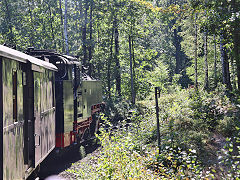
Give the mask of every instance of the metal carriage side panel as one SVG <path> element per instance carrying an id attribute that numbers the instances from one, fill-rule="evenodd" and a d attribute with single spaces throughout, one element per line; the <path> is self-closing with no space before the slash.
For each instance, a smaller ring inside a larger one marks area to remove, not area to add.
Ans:
<path id="1" fill-rule="evenodd" d="M 27 167 L 24 163 L 24 130 L 23 107 L 23 94 L 22 73 L 21 66 L 19 62 L 10 60 L 11 59 L 2 58 L 2 86 L 3 116 L 2 121 L 3 119 L 3 179 L 21 179 L 24 177 L 25 171 Z"/>
<path id="2" fill-rule="evenodd" d="M 100 81 L 94 81 L 90 82 L 92 83 L 92 96 L 95 97 L 94 101 L 92 102 L 94 105 L 101 104 L 103 102 L 102 95 L 102 82 Z"/>
<path id="3" fill-rule="evenodd" d="M 82 103 L 83 109 L 82 107 L 83 113 L 83 118 L 87 118 L 91 116 L 91 113 L 89 113 L 88 101 L 90 101 L 90 93 L 89 95 L 90 90 L 89 92 L 90 86 L 89 81 L 82 81 Z"/>
<path id="4" fill-rule="evenodd" d="M 48 114 L 49 118 L 48 125 L 48 144 L 49 149 L 47 150 L 49 151 L 54 148 L 55 148 L 55 135 L 56 121 L 55 116 L 56 118 L 55 112 L 56 114 L 55 96 L 55 81 L 54 72 L 50 71 L 49 70 L 48 85 L 48 96 L 47 96 L 49 107 Z"/>
<path id="5" fill-rule="evenodd" d="M 64 133 L 70 133 L 70 131 L 73 131 L 74 113 L 74 107 L 73 92 L 72 81 L 70 80 L 66 80 L 64 81 L 63 82 L 63 98 L 64 116 Z"/>
<path id="6" fill-rule="evenodd" d="M 64 80 L 60 81 L 56 81 L 56 108 L 56 147 L 65 147 L 70 145 L 71 141 L 70 142 L 71 139 L 70 132 L 73 131 L 74 113 L 74 109 L 73 90 L 73 85 L 71 80 Z"/>
<path id="7" fill-rule="evenodd" d="M 3 97 L 2 97 L 3 95 L 2 92 L 3 94 L 2 89 L 3 89 L 2 86 L 2 59 L 0 56 L 0 179 L 3 179 Z"/>
<path id="8" fill-rule="evenodd" d="M 55 90 L 56 96 L 55 94 L 56 100 L 56 134 L 59 134 L 64 132 L 64 117 L 63 100 L 63 81 L 55 81 Z"/>
<path id="9" fill-rule="evenodd" d="M 39 72 L 34 72 L 34 108 L 34 116 L 35 118 L 34 125 L 35 149 L 35 167 L 38 165 L 41 159 L 41 119 L 40 115 L 41 111 L 41 75 Z"/>
<path id="10" fill-rule="evenodd" d="M 64 117 L 63 100 L 63 81 L 59 80 L 61 81 L 55 81 L 55 86 L 56 108 L 56 132 L 56 147 L 63 147 L 64 143 L 63 137 L 64 129 Z M 55 73 L 55 76 L 57 76 L 57 73 Z"/>
<path id="11" fill-rule="evenodd" d="M 35 166 L 36 166 L 43 161 L 48 154 L 54 149 L 55 145 L 55 117 L 54 88 L 53 80 L 54 82 L 53 73 L 51 70 L 41 69 L 41 73 L 37 72 L 34 72 L 34 90 L 35 122 Z"/>
<path id="12" fill-rule="evenodd" d="M 42 151 L 42 159 L 44 159 L 50 152 L 55 146 L 55 137 L 54 139 L 55 133 L 55 109 L 54 102 L 53 83 L 52 72 L 48 70 L 45 70 L 45 72 L 43 75 L 41 86 L 41 135 L 42 139 L 41 143 Z"/>
<path id="13" fill-rule="evenodd" d="M 46 70 L 45 72 L 40 75 L 42 75 L 41 82 L 41 116 L 40 114 L 41 122 L 41 152 L 42 150 L 41 158 L 44 157 L 45 153 L 46 155 L 48 151 L 48 133 L 47 135 L 48 128 L 48 119 L 47 112 L 48 108 L 47 99 L 47 83 Z M 46 111 L 46 115 L 45 113 Z"/>
<path id="14" fill-rule="evenodd" d="M 83 102 L 83 118 L 86 118 L 91 116 L 91 106 L 99 104 L 103 103 L 102 102 L 102 86 L 101 81 L 97 81 L 91 80 L 93 81 L 84 81 L 82 82 Z"/>

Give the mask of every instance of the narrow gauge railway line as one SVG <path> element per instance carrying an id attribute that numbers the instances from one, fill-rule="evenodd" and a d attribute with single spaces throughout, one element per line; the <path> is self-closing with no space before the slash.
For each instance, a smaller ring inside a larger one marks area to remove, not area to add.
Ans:
<path id="1" fill-rule="evenodd" d="M 81 168 L 81 163 L 90 162 L 92 156 L 96 156 L 99 152 L 99 147 L 101 147 L 97 144 L 93 144 L 95 145 L 91 145 L 85 146 L 85 152 L 86 154 L 84 155 L 76 151 L 72 151 L 71 153 L 67 152 L 63 153 L 61 157 L 56 157 L 54 153 L 55 152 L 51 153 L 41 165 L 40 170 L 37 176 L 32 175 L 32 177 L 29 177 L 28 180 L 34 179 L 43 180 L 49 177 L 55 176 L 61 178 L 65 180 L 74 179 L 76 179 L 76 175 L 73 174 L 66 171 L 68 169 L 77 169 Z"/>

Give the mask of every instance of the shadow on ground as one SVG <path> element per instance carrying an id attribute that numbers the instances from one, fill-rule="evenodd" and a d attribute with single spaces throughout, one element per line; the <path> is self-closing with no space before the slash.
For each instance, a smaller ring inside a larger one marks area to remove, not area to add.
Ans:
<path id="1" fill-rule="evenodd" d="M 40 166 L 40 170 L 37 176 L 39 180 L 43 180 L 48 177 L 52 175 L 57 175 L 69 168 L 70 168 L 72 164 L 81 161 L 82 158 L 83 160 L 81 153 L 80 154 L 78 150 L 80 148 L 78 147 L 79 148 L 69 149 L 64 152 L 62 152 L 60 156 L 56 156 L 56 150 L 53 150 L 46 159 L 42 162 Z M 96 150 L 101 145 L 96 144 L 92 145 L 84 146 L 86 154 L 90 154 Z M 35 175 L 31 175 L 28 179 L 28 180 L 32 180 L 35 179 L 36 176 Z"/>

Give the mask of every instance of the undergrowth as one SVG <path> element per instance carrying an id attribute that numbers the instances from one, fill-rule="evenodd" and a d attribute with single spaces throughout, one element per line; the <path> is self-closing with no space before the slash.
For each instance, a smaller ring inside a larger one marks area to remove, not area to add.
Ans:
<path id="1" fill-rule="evenodd" d="M 223 87 L 219 87 L 213 92 L 197 92 L 193 89 L 182 90 L 178 88 L 172 93 L 163 93 L 159 99 L 161 146 L 160 154 L 157 145 L 155 103 L 152 96 L 149 100 L 138 102 L 136 107 L 131 112 L 131 122 L 121 121 L 116 128 L 104 115 L 102 115 L 105 125 L 103 125 L 98 136 L 101 146 L 100 154 L 96 157 L 92 157 L 96 163 L 94 166 L 86 164 L 85 168 L 74 170 L 80 179 L 208 179 L 236 179 L 240 173 L 239 155 L 240 149 L 239 107 L 237 99 L 227 97 Z"/>

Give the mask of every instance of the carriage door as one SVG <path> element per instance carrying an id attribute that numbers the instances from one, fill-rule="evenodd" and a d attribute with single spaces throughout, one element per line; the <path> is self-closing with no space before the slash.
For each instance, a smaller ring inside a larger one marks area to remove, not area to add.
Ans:
<path id="1" fill-rule="evenodd" d="M 40 160 L 41 160 L 41 116 L 40 118 L 41 108 L 41 74 L 38 72 L 34 72 L 34 109 L 35 125 L 34 129 L 35 147 L 35 166 L 37 166 L 38 165 Z"/>
<path id="2" fill-rule="evenodd" d="M 23 100 L 24 118 L 25 119 L 24 126 L 24 164 L 27 165 L 27 170 L 31 170 L 32 167 L 34 167 L 34 161 L 35 155 L 33 149 L 35 145 L 34 144 L 34 102 L 33 92 L 34 88 L 33 73 L 30 67 L 30 64 L 24 67 L 23 78 L 23 96 L 24 102 Z"/>

